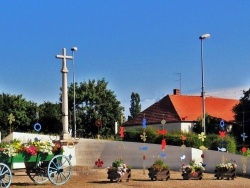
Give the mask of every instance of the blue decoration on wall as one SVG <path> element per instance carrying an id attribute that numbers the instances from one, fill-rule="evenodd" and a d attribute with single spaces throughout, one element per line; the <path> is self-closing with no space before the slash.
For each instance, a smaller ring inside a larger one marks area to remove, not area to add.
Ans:
<path id="1" fill-rule="evenodd" d="M 226 145 L 226 141 L 222 140 L 224 141 L 221 141 L 222 146 L 223 145 Z"/>
<path id="2" fill-rule="evenodd" d="M 226 148 L 223 148 L 217 147 L 218 149 L 218 151 L 225 152 L 227 151 Z"/>
<path id="3" fill-rule="evenodd" d="M 72 155 L 70 153 L 69 157 L 70 161 L 72 159 Z"/>
<path id="4" fill-rule="evenodd" d="M 201 162 L 200 162 L 203 167 L 206 167 L 206 164 Z"/>
<path id="5" fill-rule="evenodd" d="M 142 147 L 139 147 L 139 149 L 144 151 L 148 150 L 148 147 L 146 146 Z"/>
<path id="6" fill-rule="evenodd" d="M 142 125 L 143 128 L 146 129 L 146 122 L 147 124 L 146 118 L 143 118 Z"/>
<path id="7" fill-rule="evenodd" d="M 41 130 L 41 124 L 37 123 L 35 124 L 34 125 L 34 130 L 38 132 Z"/>
<path id="8" fill-rule="evenodd" d="M 225 125 L 223 120 L 221 120 L 220 123 L 220 127 L 223 128 L 224 128 Z"/>
<path id="9" fill-rule="evenodd" d="M 248 136 L 247 137 L 246 133 L 242 133 L 244 134 L 241 134 L 241 136 L 243 140 L 244 142 L 245 140 Z"/>
<path id="10" fill-rule="evenodd" d="M 160 155 L 163 159 L 164 158 L 166 157 L 166 153 L 162 153 L 164 152 L 160 153 Z"/>
<path id="11" fill-rule="evenodd" d="M 181 161 L 185 159 L 186 157 L 187 156 L 184 155 L 180 156 Z"/>
<path id="12" fill-rule="evenodd" d="M 36 136 L 34 139 L 35 142 L 40 142 L 41 140 L 42 139 L 38 139 Z"/>

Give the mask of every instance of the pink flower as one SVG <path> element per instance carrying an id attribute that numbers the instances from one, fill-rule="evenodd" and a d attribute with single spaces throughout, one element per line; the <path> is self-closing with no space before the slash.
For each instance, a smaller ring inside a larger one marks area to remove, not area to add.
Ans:
<path id="1" fill-rule="evenodd" d="M 33 145 L 32 145 L 27 148 L 25 148 L 25 151 L 31 155 L 36 155 L 37 153 L 37 148 Z"/>

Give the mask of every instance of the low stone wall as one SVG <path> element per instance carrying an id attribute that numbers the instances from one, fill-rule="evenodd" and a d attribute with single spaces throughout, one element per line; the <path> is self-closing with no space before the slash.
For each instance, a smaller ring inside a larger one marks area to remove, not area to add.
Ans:
<path id="1" fill-rule="evenodd" d="M 102 168 L 105 168 L 111 166 L 113 161 L 121 158 L 129 165 L 133 168 L 139 169 L 145 167 L 146 169 L 152 165 L 155 159 L 162 158 L 162 156 L 166 155 L 164 159 L 165 163 L 168 164 L 171 170 L 180 170 L 182 164 L 188 164 L 191 160 L 195 160 L 202 163 L 206 165 L 206 172 L 214 172 L 215 166 L 217 164 L 222 163 L 222 161 L 232 160 L 236 162 L 237 166 L 237 174 L 243 174 L 244 167 L 244 163 L 241 155 L 237 155 L 223 152 L 207 150 L 203 151 L 198 149 L 186 147 L 184 150 L 180 147 L 167 145 L 165 151 L 161 151 L 161 144 L 136 143 L 132 142 L 116 141 L 111 141 L 92 139 L 80 139 L 78 144 L 75 146 L 76 164 L 82 166 L 88 166 L 92 168 L 97 168 L 95 162 L 99 160 L 103 162 Z M 246 174 L 250 174 L 250 159 L 245 157 L 246 165 Z M 145 160 L 142 159 L 145 154 Z M 146 150 L 142 149 L 149 148 Z"/>
<path id="2" fill-rule="evenodd" d="M 161 149 L 161 144 L 155 144 L 141 143 L 118 141 L 112 141 L 92 139 L 80 139 L 73 148 L 71 143 L 69 146 L 64 146 L 64 155 L 70 157 L 73 166 L 80 166 L 93 168 L 97 168 L 95 162 L 99 160 L 103 162 L 102 168 L 110 167 L 115 159 L 122 159 L 133 168 L 139 169 L 144 168 L 146 169 L 152 165 L 155 159 L 164 157 L 165 164 L 168 164 L 171 170 L 180 170 L 182 164 L 188 164 L 192 160 L 194 160 L 206 164 L 206 172 L 214 172 L 215 166 L 217 164 L 231 160 L 236 162 L 237 165 L 236 174 L 245 174 L 250 175 L 250 159 L 242 156 L 223 152 L 207 150 L 202 151 L 202 150 L 187 147 L 185 148 L 167 145 L 164 152 Z M 1 141 L 6 142 L 15 139 L 27 140 L 30 139 L 32 140 L 36 138 L 43 141 L 48 140 L 55 139 L 55 137 L 50 137 L 49 135 L 45 135 L 26 133 L 21 133 L 13 132 Z M 20 164 L 15 168 L 20 168 Z"/>

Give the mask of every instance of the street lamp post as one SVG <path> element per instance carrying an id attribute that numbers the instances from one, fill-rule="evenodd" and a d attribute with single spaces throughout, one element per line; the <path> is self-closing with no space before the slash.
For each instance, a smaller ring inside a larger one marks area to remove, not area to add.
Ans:
<path id="1" fill-rule="evenodd" d="M 210 38 L 210 34 L 205 34 L 199 37 L 199 38 L 201 41 L 201 61 L 202 77 L 202 94 L 201 92 L 202 98 L 202 125 L 204 128 L 204 134 L 206 134 L 205 116 L 205 98 L 204 83 L 204 67 L 203 52 L 203 40 L 206 39 Z"/>
<path id="2" fill-rule="evenodd" d="M 71 48 L 72 54 L 73 59 L 72 57 L 73 71 L 73 110 L 74 122 L 73 120 L 74 124 L 74 136 L 76 139 L 76 114 L 75 105 L 76 107 L 75 100 L 75 75 L 74 60 L 74 52 L 77 51 L 77 47 L 73 47 Z"/>

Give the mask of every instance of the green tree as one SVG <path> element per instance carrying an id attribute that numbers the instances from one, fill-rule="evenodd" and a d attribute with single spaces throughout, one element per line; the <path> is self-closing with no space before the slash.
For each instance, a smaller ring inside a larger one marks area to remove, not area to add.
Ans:
<path id="1" fill-rule="evenodd" d="M 117 120 L 120 124 L 121 118 L 120 118 L 123 114 L 124 108 L 120 106 L 120 102 L 116 98 L 116 96 L 113 91 L 107 89 L 108 83 L 103 79 L 101 80 L 90 80 L 87 82 L 81 82 L 80 84 L 76 83 L 75 87 L 75 91 L 76 117 L 77 134 L 81 134 L 81 136 L 86 137 L 94 137 L 98 134 L 109 137 L 110 135 L 114 135 L 114 125 Z M 71 84 L 68 89 L 69 93 L 69 110 L 72 115 L 73 113 L 73 84 Z M 102 120 L 102 126 L 96 126 L 96 120 Z M 72 124 L 70 125 L 73 129 L 74 134 L 74 128 Z"/>
<path id="2" fill-rule="evenodd" d="M 140 97 L 138 93 L 136 93 L 132 92 L 131 97 L 131 104 L 130 113 L 132 118 L 135 118 L 137 114 L 139 114 L 141 111 Z"/>
<path id="3" fill-rule="evenodd" d="M 205 122 L 206 134 L 219 134 L 219 131 L 221 130 L 220 126 L 220 122 L 221 120 L 222 119 L 218 118 L 213 117 L 208 114 L 206 114 L 205 117 Z M 197 120 L 196 124 L 194 125 L 193 130 L 195 133 L 200 134 L 202 132 L 204 132 L 204 128 L 202 126 L 202 117 L 199 117 Z"/>
<path id="4" fill-rule="evenodd" d="M 45 103 L 41 104 L 37 110 L 39 113 L 39 118 L 38 120 L 39 122 L 42 126 L 41 132 L 42 132 L 45 134 L 60 134 L 62 131 L 62 123 L 61 119 L 62 119 L 61 111 L 61 107 L 59 103 L 54 104 L 50 102 L 43 102 Z"/>
<path id="5" fill-rule="evenodd" d="M 8 119 L 9 115 L 12 113 L 16 120 L 12 122 L 11 127 L 11 131 L 26 132 L 33 130 L 33 124 L 35 121 L 35 117 L 37 105 L 36 103 L 30 101 L 26 101 L 22 96 L 23 95 L 13 95 L 2 93 L 0 96 L 0 121 L 2 136 L 3 137 L 7 136 L 10 132 L 10 125 Z"/>
<path id="6" fill-rule="evenodd" d="M 246 91 L 244 90 L 243 89 L 243 94 L 244 96 L 240 99 L 239 104 L 234 107 L 233 108 L 233 112 L 235 113 L 235 117 L 236 125 L 233 126 L 233 132 L 239 143 L 244 141 L 243 140 L 241 136 L 240 136 L 243 132 L 247 134 L 245 135 L 248 135 L 248 138 L 245 139 L 246 143 L 250 144 L 249 137 L 250 139 L 250 89 Z"/>

